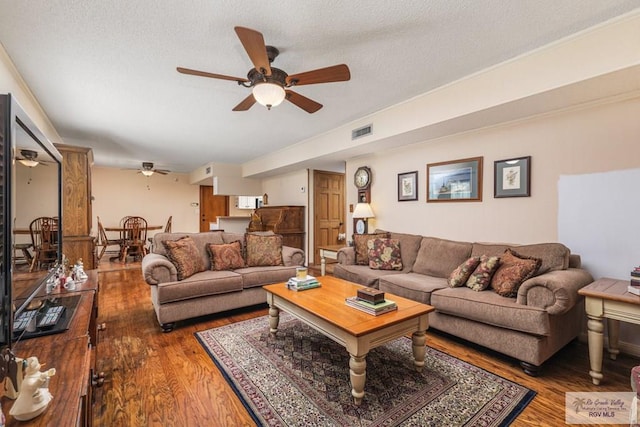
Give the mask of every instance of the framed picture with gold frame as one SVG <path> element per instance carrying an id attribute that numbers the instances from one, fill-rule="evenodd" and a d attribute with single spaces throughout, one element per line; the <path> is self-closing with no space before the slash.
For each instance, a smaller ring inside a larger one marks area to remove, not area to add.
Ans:
<path id="1" fill-rule="evenodd" d="M 427 202 L 459 202 L 482 201 L 483 157 L 474 157 L 450 161 L 427 164 Z"/>

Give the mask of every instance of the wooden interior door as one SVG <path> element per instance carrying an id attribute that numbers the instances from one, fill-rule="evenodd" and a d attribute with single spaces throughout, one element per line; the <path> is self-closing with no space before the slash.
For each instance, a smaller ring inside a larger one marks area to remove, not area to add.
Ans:
<path id="1" fill-rule="evenodd" d="M 228 216 L 229 212 L 229 196 L 213 195 L 213 186 L 200 186 L 200 201 L 199 199 L 201 220 L 200 223 L 200 232 L 209 231 L 210 229 L 210 222 L 216 222 L 219 215 L 220 216 Z"/>
<path id="2" fill-rule="evenodd" d="M 346 232 L 345 217 L 345 177 L 343 173 L 328 172 L 320 171 L 314 171 L 314 255 L 313 259 L 315 264 L 320 263 L 319 247 L 325 245 L 338 245 L 346 242 L 338 240 L 338 234 Z"/>

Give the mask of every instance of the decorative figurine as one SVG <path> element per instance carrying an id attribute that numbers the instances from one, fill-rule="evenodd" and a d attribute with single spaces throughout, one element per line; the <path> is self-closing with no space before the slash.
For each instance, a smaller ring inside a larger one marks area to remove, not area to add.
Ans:
<path id="1" fill-rule="evenodd" d="M 54 367 L 44 372 L 40 372 L 41 365 L 36 357 L 31 357 L 26 360 L 26 366 L 24 376 L 18 396 L 9 413 L 11 416 L 20 421 L 25 421 L 34 418 L 43 413 L 53 398 L 48 389 L 49 379 L 57 373 Z"/>
<path id="2" fill-rule="evenodd" d="M 81 257 L 76 263 L 74 267 L 74 280 L 80 281 L 80 282 L 84 281 L 88 279 L 88 276 L 84 270 L 84 266 Z"/>

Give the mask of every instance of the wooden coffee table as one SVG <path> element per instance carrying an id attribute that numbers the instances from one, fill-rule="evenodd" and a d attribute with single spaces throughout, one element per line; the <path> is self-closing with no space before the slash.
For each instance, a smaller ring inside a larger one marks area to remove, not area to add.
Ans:
<path id="1" fill-rule="evenodd" d="M 350 380 L 355 404 L 360 404 L 364 395 L 364 388 L 366 376 L 366 356 L 371 349 L 410 333 L 412 334 L 412 344 L 415 367 L 420 372 L 424 366 L 426 337 L 425 333 L 428 328 L 428 314 L 435 309 L 430 306 L 387 293 L 385 297 L 396 302 L 398 306 L 397 310 L 377 316 L 367 314 L 345 304 L 345 298 L 356 295 L 357 289 L 362 286 L 334 277 L 324 276 L 320 278 L 322 287 L 297 292 L 287 289 L 286 283 L 267 285 L 263 287 L 267 293 L 267 301 L 270 307 L 269 312 L 270 333 L 276 334 L 279 322 L 279 311 L 283 310 L 293 315 L 337 343 L 345 347 L 350 356 Z"/>

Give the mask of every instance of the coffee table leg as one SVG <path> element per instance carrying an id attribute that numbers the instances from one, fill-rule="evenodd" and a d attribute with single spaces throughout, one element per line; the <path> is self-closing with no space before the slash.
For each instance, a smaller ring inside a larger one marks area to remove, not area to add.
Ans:
<path id="1" fill-rule="evenodd" d="M 350 367 L 350 377 L 352 388 L 352 395 L 354 398 L 355 405 L 360 405 L 364 396 L 364 388 L 366 377 L 366 354 L 362 356 L 355 356 L 351 354 L 349 365 Z"/>
<path id="2" fill-rule="evenodd" d="M 275 306 L 271 305 L 269 309 L 269 317 L 270 333 L 274 335 L 278 332 L 277 331 L 279 323 L 279 314 L 280 310 Z"/>
<path id="3" fill-rule="evenodd" d="M 425 347 L 426 343 L 426 336 L 425 331 L 417 331 L 412 334 L 412 348 L 415 361 L 414 362 L 417 372 L 422 372 L 423 368 L 425 364 L 425 357 L 426 351 Z"/>

